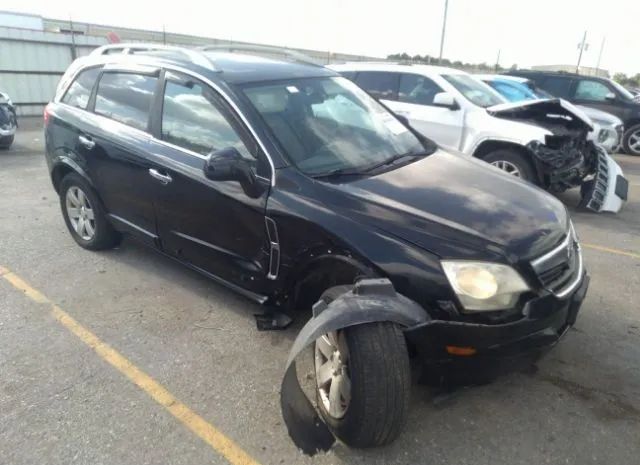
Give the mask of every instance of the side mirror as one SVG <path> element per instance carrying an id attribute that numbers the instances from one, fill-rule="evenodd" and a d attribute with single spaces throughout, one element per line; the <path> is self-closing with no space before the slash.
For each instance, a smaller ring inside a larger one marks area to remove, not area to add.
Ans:
<path id="1" fill-rule="evenodd" d="M 448 108 L 451 110 L 455 110 L 460 109 L 452 94 L 445 92 L 440 92 L 434 96 L 433 105 L 436 106 Z"/>
<path id="2" fill-rule="evenodd" d="M 242 156 L 236 148 L 232 147 L 227 147 L 222 149 L 214 151 L 209 155 L 205 162 L 203 170 L 206 177 L 211 180 L 222 181 L 238 181 L 242 184 L 247 182 L 252 183 L 254 176 L 249 163 Z"/>
<path id="3" fill-rule="evenodd" d="M 615 93 L 611 92 L 610 91 L 607 95 L 606 93 L 605 99 L 609 101 L 613 101 L 616 100 L 616 96 Z"/>

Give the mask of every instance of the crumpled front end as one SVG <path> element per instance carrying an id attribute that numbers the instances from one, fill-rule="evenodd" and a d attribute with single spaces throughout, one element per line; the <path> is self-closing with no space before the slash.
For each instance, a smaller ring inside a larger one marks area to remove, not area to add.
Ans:
<path id="1" fill-rule="evenodd" d="M 551 192 L 562 192 L 568 189 L 582 185 L 584 179 L 588 176 L 594 174 L 598 159 L 598 148 L 582 134 L 577 134 L 553 135 L 546 136 L 545 143 L 534 141 L 530 142 L 527 147 L 535 157 L 544 186 Z"/>

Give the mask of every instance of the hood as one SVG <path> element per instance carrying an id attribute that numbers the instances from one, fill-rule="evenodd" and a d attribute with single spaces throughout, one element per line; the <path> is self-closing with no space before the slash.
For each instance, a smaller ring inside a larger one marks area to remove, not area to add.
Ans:
<path id="1" fill-rule="evenodd" d="M 532 185 L 506 174 L 484 162 L 439 151 L 419 161 L 379 175 L 332 187 L 357 200 L 358 211 L 345 212 L 360 222 L 384 231 L 445 258 L 485 258 L 497 254 L 514 261 L 536 257 L 551 249 L 565 235 L 568 228 L 568 217 L 564 205 L 552 196 Z M 339 209 L 354 202 L 341 202 L 333 207 Z"/>
<path id="2" fill-rule="evenodd" d="M 577 108 L 585 113 L 589 118 L 595 122 L 599 122 L 606 123 L 612 126 L 623 125 L 622 120 L 616 116 L 610 113 L 594 108 L 584 106 L 580 105 L 576 105 L 576 109 Z"/>
<path id="3" fill-rule="evenodd" d="M 589 131 L 593 130 L 592 122 L 586 114 L 575 106 L 568 102 L 562 99 L 540 99 L 538 100 L 530 100 L 518 102 L 513 102 L 491 106 L 486 109 L 489 114 L 498 117 L 522 120 L 531 120 L 535 121 L 546 120 L 549 122 L 560 123 L 568 129 L 585 129 Z"/>

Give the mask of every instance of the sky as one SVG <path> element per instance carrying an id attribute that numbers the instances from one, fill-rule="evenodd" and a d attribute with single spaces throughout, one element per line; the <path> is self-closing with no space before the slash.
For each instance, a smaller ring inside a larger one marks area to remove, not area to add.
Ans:
<path id="1" fill-rule="evenodd" d="M 75 20 L 128 27 L 161 30 L 164 26 L 168 32 L 186 33 L 217 38 L 384 57 L 392 52 L 438 56 L 445 0 L 321 0 L 215 1 L 182 0 L 175 2 L 156 0 L 111 0 L 104 2 L 93 0 L 4 0 L 2 10 L 26 12 L 61 19 L 71 17 Z M 596 66 L 603 39 L 606 38 L 600 65 L 611 72 L 640 73 L 640 0 L 581 1 L 577 0 L 449 0 L 449 7 L 444 56 L 452 60 L 495 63 L 500 50 L 500 64 L 506 68 L 516 63 L 520 68 L 541 64 L 576 64 L 578 57 L 578 46 L 586 29 L 589 47 L 583 56 L 582 65 Z"/>

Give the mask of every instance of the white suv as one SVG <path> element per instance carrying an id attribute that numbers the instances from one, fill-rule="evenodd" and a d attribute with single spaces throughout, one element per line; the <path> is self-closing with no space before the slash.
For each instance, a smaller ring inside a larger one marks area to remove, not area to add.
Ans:
<path id="1" fill-rule="evenodd" d="M 597 211 L 618 211 L 625 199 L 615 194 L 617 176 L 622 174 L 618 165 L 599 147 L 589 139 L 594 127 L 590 119 L 580 110 L 566 101 L 555 99 L 511 103 L 486 84 L 459 70 L 425 65 L 405 65 L 385 63 L 350 63 L 328 66 L 355 82 L 400 116 L 406 118 L 412 127 L 445 148 L 482 159 L 503 170 L 534 183 L 550 191 L 560 192 L 575 186 L 582 186 L 582 206 Z"/>

